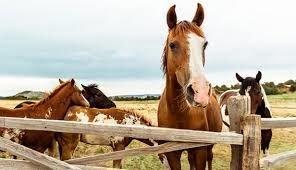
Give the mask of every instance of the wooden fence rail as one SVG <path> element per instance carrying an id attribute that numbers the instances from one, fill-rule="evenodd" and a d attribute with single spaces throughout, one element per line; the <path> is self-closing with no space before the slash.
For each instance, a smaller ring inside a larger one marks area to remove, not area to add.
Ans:
<path id="1" fill-rule="evenodd" d="M 292 159 L 296 159 L 296 150 L 291 151 L 283 152 L 282 153 L 271 155 L 266 157 L 260 160 L 261 164 L 262 169 L 267 170 L 268 170 L 274 166 L 285 162 Z"/>
<path id="2" fill-rule="evenodd" d="M 30 130 L 54 131 L 58 132 L 77 133 L 83 133 L 115 136 L 130 137 L 148 139 L 160 140 L 169 141 L 199 143 L 208 143 L 213 144 L 217 143 L 224 144 L 231 144 L 242 145 L 243 141 L 243 135 L 230 132 L 211 132 L 192 130 L 188 130 L 156 127 L 138 126 L 130 125 L 102 124 L 87 122 L 64 121 L 58 120 L 32 119 L 24 118 L 0 117 L 0 127 L 11 128 L 16 128 Z"/>
<path id="3" fill-rule="evenodd" d="M 286 118 L 261 118 L 262 129 L 266 129 L 279 128 L 289 128 L 296 127 L 296 117 L 290 117 Z"/>
<path id="4" fill-rule="evenodd" d="M 192 148 L 200 147 L 204 146 L 208 146 L 209 144 L 188 143 L 170 142 L 168 142 L 157 146 L 145 147 L 143 148 L 129 149 L 115 152 L 100 154 L 92 156 L 89 156 L 81 158 L 77 158 L 65 161 L 72 164 L 89 165 L 93 165 L 98 164 L 98 163 L 107 161 L 114 160 L 122 159 L 128 156 L 135 156 L 151 154 L 157 154 L 174 151 Z"/>

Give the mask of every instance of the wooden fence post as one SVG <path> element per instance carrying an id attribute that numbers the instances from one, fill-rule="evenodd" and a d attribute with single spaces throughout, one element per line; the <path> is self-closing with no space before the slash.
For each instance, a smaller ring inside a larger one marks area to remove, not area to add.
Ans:
<path id="1" fill-rule="evenodd" d="M 231 132 L 242 133 L 241 130 L 241 117 L 245 115 L 250 114 L 250 101 L 249 97 L 245 96 L 233 96 L 228 99 L 227 103 L 227 107 L 229 115 L 230 125 L 229 131 Z M 242 158 L 243 146 L 239 145 L 231 145 L 231 156 L 230 169 L 233 170 L 241 170 L 242 168 Z"/>
<path id="2" fill-rule="evenodd" d="M 244 170 L 259 170 L 260 168 L 260 154 L 261 134 L 261 117 L 258 115 L 249 115 L 244 118 L 243 125 L 243 133 L 244 139 L 243 143 L 242 168 Z"/>

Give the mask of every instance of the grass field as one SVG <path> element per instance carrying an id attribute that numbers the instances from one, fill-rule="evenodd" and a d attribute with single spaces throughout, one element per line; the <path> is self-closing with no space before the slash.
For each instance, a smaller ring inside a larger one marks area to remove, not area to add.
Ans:
<path id="1" fill-rule="evenodd" d="M 270 150 L 270 154 L 273 154 L 285 151 L 296 149 L 296 128 L 291 128 L 287 129 L 277 129 L 273 130 L 273 136 Z M 145 170 L 151 169 L 155 170 L 163 168 L 157 156 L 155 155 L 147 155 L 145 156 L 129 157 L 123 160 L 124 168 L 127 169 Z M 135 110 L 140 113 L 149 117 L 155 122 L 157 121 L 157 111 L 158 101 L 121 101 L 116 103 L 119 108 L 126 108 Z M 214 150 L 214 170 L 220 170 L 229 169 L 230 155 L 230 146 L 226 145 L 215 145 Z M 296 93 L 291 94 L 286 94 L 282 95 L 268 96 L 270 103 L 272 107 L 296 107 Z M 96 146 L 80 143 L 75 152 L 74 157 L 80 157 L 88 155 L 92 155 L 111 151 L 109 147 Z M 296 110 L 292 109 L 274 108 L 272 111 L 273 117 L 296 117 Z M 0 100 L 0 106 L 5 107 L 9 107 L 11 108 L 22 101 L 16 101 Z M 296 161 L 294 161 L 286 164 L 286 165 L 277 167 L 276 169 L 283 170 L 291 170 L 296 169 Z M 182 156 L 182 165 L 183 169 L 189 169 L 187 161 L 186 152 Z M 144 147 L 145 145 L 135 141 L 128 148 Z M 100 166 L 112 166 L 112 162 L 108 162 Z"/>

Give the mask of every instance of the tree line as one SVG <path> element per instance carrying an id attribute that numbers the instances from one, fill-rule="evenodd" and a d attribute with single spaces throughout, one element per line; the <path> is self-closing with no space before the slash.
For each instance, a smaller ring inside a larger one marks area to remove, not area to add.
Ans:
<path id="1" fill-rule="evenodd" d="M 276 84 L 273 82 L 265 82 L 261 84 L 264 89 L 266 93 L 266 95 L 274 95 L 287 93 L 291 92 L 295 92 L 296 90 L 296 80 L 292 80 L 292 79 L 287 81 L 283 83 L 280 83 Z M 228 90 L 233 89 L 239 89 L 240 87 L 239 83 L 234 85 L 232 85 L 229 87 L 225 85 L 221 85 L 221 86 L 216 85 L 214 88 L 218 93 L 222 93 Z"/>

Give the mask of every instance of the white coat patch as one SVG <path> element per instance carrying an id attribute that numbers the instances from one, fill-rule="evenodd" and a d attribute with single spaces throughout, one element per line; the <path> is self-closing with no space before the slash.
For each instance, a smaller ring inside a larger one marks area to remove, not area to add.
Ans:
<path id="1" fill-rule="evenodd" d="M 50 106 L 47 110 L 47 113 L 45 115 L 45 119 L 47 119 L 51 117 L 52 113 L 52 108 Z"/>
<path id="2" fill-rule="evenodd" d="M 122 142 L 124 139 L 124 137 L 116 136 L 95 135 L 86 134 L 82 134 L 81 139 L 81 141 L 86 143 L 100 145 L 110 145 L 114 147 L 118 142 Z M 99 124 L 119 124 L 119 121 L 114 119 L 112 116 L 100 113 L 94 118 L 93 122 L 95 122 Z M 137 117 L 132 115 L 125 115 L 125 117 L 121 122 L 120 124 L 127 125 L 140 125 L 141 123 L 140 118 Z"/>
<path id="3" fill-rule="evenodd" d="M 77 121 L 84 122 L 89 122 L 89 118 L 85 113 L 81 112 L 77 114 L 76 112 L 77 117 Z"/>

